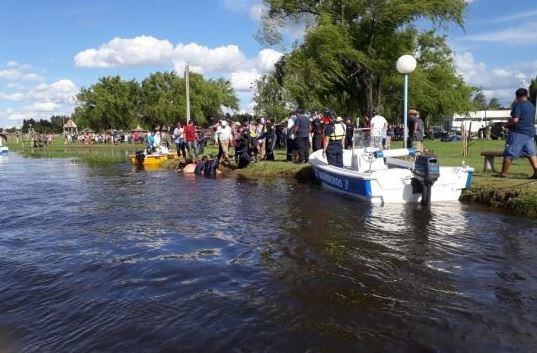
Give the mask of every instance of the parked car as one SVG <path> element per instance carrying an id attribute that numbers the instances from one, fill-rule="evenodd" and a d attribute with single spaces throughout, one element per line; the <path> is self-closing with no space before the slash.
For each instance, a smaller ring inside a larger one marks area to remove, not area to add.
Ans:
<path id="1" fill-rule="evenodd" d="M 498 123 L 493 123 L 489 125 L 478 130 L 478 137 L 481 138 L 486 138 L 487 136 L 487 128 L 490 128 L 490 134 L 492 139 L 495 140 L 502 139 L 500 140 L 505 140 L 506 136 L 507 136 L 508 132 L 504 127 L 504 123 L 500 122 L 496 122 Z"/>
<path id="2" fill-rule="evenodd" d="M 440 139 L 446 135 L 447 133 L 442 127 L 438 126 L 433 126 L 429 133 L 429 136 L 435 139 Z"/>

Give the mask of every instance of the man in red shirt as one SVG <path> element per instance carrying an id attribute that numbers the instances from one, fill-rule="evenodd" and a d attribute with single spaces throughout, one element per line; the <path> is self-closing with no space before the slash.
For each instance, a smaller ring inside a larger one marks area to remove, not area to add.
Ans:
<path id="1" fill-rule="evenodd" d="M 184 128 L 184 133 L 186 145 L 189 155 L 189 157 L 193 159 L 197 158 L 197 141 L 196 130 L 194 124 L 192 120 L 190 120 L 186 126 Z"/>

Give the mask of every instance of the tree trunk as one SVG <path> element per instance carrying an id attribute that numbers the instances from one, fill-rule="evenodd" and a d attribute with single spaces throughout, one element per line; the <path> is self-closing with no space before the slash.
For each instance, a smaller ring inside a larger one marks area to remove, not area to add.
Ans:
<path id="1" fill-rule="evenodd" d="M 379 77 L 377 77 L 376 84 L 376 108 L 378 112 L 381 107 L 382 107 L 382 100 L 381 93 L 382 95 L 381 84 L 381 78 Z"/>
<path id="2" fill-rule="evenodd" d="M 363 69 L 360 69 L 357 74 L 357 78 L 362 88 L 364 96 L 363 98 L 362 113 L 371 119 L 374 108 L 373 97 L 373 79 L 372 74 Z"/>

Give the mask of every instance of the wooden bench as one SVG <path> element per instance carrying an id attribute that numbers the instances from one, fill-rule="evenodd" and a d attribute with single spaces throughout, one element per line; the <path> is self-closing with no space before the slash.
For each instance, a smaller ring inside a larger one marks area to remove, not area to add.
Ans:
<path id="1" fill-rule="evenodd" d="M 503 151 L 482 151 L 480 155 L 484 157 L 484 165 L 483 172 L 487 172 L 489 171 L 496 172 L 496 170 L 494 164 L 494 158 L 497 157 L 503 157 Z"/>

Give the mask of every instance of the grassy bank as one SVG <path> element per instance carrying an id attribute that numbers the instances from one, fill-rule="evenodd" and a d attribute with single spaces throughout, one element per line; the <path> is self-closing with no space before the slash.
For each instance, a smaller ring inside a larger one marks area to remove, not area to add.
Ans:
<path id="1" fill-rule="evenodd" d="M 62 139 L 57 139 L 50 144 L 46 146 L 38 148 L 33 148 L 29 142 L 9 142 L 8 145 L 11 151 L 19 153 L 25 157 L 36 158 L 70 158 L 78 162 L 95 163 L 114 163 L 128 161 L 128 155 L 133 153 L 137 150 L 142 150 L 145 146 L 141 144 L 97 144 L 93 145 L 75 144 L 66 145 Z"/>
<path id="2" fill-rule="evenodd" d="M 522 159 L 515 161 L 511 169 L 510 178 L 500 179 L 489 173 L 483 173 L 483 158 L 479 154 L 485 150 L 503 150 L 504 141 L 471 141 L 469 149 L 469 155 L 461 158 L 461 142 L 426 141 L 425 148 L 432 153 L 436 154 L 441 165 L 448 166 L 460 165 L 462 161 L 475 168 L 476 172 L 472 187 L 463 194 L 462 200 L 474 202 L 506 210 L 515 214 L 533 217 L 537 216 L 537 182 L 527 181 L 527 177 L 533 173 L 527 159 Z M 91 163 L 109 163 L 124 162 L 128 160 L 128 155 L 142 149 L 144 145 L 123 144 L 113 145 L 109 144 L 89 145 L 78 144 L 66 145 L 60 139 L 43 148 L 33 149 L 27 144 L 10 142 L 9 146 L 11 150 L 28 157 L 63 158 L 70 158 L 76 161 Z M 272 179 L 282 177 L 295 178 L 302 181 L 310 181 L 314 179 L 312 168 L 306 164 L 296 164 L 287 162 L 285 152 L 280 150 L 275 152 L 275 161 L 262 161 L 250 164 L 247 168 L 238 170 L 232 162 L 230 174 L 239 177 L 249 179 Z M 216 155 L 218 151 L 215 147 L 207 147 L 204 154 L 209 155 Z M 165 168 L 174 169 L 178 163 L 174 161 L 169 161 Z M 496 158 L 496 169 L 501 169 L 501 158 Z M 391 148 L 398 148 L 401 142 L 393 142 Z"/>
<path id="3" fill-rule="evenodd" d="M 515 161 L 510 171 L 510 178 L 498 178 L 492 173 L 483 173 L 483 158 L 480 153 L 486 150 L 503 151 L 504 141 L 471 141 L 468 156 L 461 158 L 461 142 L 426 141 L 425 148 L 437 156 L 441 165 L 448 166 L 459 166 L 462 162 L 475 168 L 474 178 L 471 189 L 465 191 L 462 197 L 463 201 L 473 202 L 500 209 L 519 215 L 531 217 L 537 217 L 537 183 L 527 179 L 533 172 L 526 158 Z M 302 180 L 310 180 L 314 178 L 311 167 L 303 164 L 296 164 L 285 162 L 285 154 L 281 151 L 277 151 L 275 162 L 261 162 L 255 163 L 244 169 L 234 171 L 237 175 L 250 179 L 285 177 L 292 177 Z M 501 158 L 496 158 L 496 170 L 501 170 Z M 392 148 L 398 148 L 400 143 L 396 142 L 392 144 Z"/>
<path id="4" fill-rule="evenodd" d="M 537 217 L 537 182 L 527 179 L 534 172 L 526 158 L 515 160 L 510 170 L 509 178 L 498 178 L 494 173 L 483 173 L 483 157 L 479 155 L 484 150 L 503 151 L 504 141 L 472 141 L 470 145 L 469 156 L 461 158 L 461 143 L 452 143 L 435 141 L 426 143 L 426 147 L 434 151 L 442 165 L 459 165 L 463 159 L 467 164 L 475 168 L 475 176 L 471 188 L 463 193 L 462 200 L 473 202 L 504 210 L 514 214 L 530 217 Z M 496 158 L 495 163 L 497 171 L 501 170 L 502 158 Z"/>

